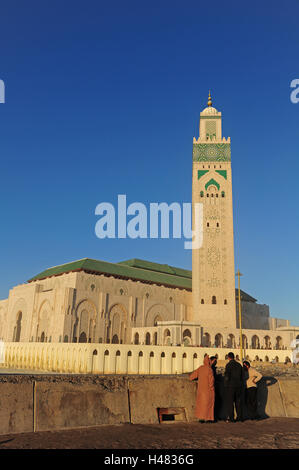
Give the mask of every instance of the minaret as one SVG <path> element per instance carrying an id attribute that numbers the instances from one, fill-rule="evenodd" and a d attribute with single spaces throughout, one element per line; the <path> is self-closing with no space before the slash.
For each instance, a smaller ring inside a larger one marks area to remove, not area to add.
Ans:
<path id="1" fill-rule="evenodd" d="M 203 238 L 202 247 L 192 249 L 192 285 L 193 307 L 193 320 L 203 325 L 212 325 L 222 327 L 236 327 L 235 298 L 234 251 L 233 228 L 232 191 L 230 137 L 222 139 L 222 117 L 220 112 L 212 106 L 212 101 L 210 91 L 207 106 L 200 114 L 199 139 L 193 138 L 193 165 L 192 188 L 192 203 L 202 203 L 203 217 Z"/>

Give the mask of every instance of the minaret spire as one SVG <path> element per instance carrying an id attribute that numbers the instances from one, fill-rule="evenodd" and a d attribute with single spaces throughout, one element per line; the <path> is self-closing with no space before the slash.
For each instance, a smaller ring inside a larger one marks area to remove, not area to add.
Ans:
<path id="1" fill-rule="evenodd" d="M 212 106 L 212 101 L 210 91 L 209 89 L 208 103 L 207 101 L 208 106 Z"/>

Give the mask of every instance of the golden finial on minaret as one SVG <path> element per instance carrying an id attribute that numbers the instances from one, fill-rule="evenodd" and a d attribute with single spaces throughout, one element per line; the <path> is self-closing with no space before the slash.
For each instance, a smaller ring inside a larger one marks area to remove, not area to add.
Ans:
<path id="1" fill-rule="evenodd" d="M 207 104 L 209 105 L 207 106 L 212 106 L 212 101 L 210 91 L 209 89 L 209 95 Z"/>

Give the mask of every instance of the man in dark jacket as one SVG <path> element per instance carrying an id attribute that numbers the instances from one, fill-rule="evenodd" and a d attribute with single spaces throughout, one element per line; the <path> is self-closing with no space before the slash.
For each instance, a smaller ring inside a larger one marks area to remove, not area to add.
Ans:
<path id="1" fill-rule="evenodd" d="M 243 421 L 242 400 L 242 395 L 244 382 L 243 369 L 240 363 L 236 362 L 234 358 L 234 353 L 230 352 L 228 355 L 228 362 L 225 369 L 224 379 L 225 393 L 226 397 L 227 417 L 226 422 L 234 422 L 234 405 L 235 403 L 237 417 L 236 421 Z"/>

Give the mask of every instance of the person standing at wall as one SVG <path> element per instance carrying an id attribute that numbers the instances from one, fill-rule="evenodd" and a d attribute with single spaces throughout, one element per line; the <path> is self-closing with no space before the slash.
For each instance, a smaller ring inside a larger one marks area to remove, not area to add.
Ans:
<path id="1" fill-rule="evenodd" d="M 190 380 L 198 380 L 197 390 L 196 407 L 195 414 L 199 421 L 204 422 L 214 422 L 214 402 L 215 398 L 214 381 L 214 377 L 210 362 L 209 356 L 206 354 L 204 357 L 204 364 L 191 373 L 189 377 Z"/>
<path id="2" fill-rule="evenodd" d="M 235 404 L 236 412 L 237 416 L 236 421 L 243 421 L 242 396 L 243 389 L 244 383 L 244 376 L 243 369 L 241 364 L 235 360 L 233 352 L 228 352 L 228 363 L 226 364 L 224 378 L 225 395 L 226 399 L 227 417 L 226 422 L 234 422 L 234 406 Z"/>
<path id="3" fill-rule="evenodd" d="M 250 420 L 259 419 L 257 411 L 257 382 L 261 380 L 262 374 L 258 372 L 255 368 L 251 367 L 249 361 L 243 361 L 244 374 L 246 382 L 245 399 L 248 412 Z"/>
<path id="4" fill-rule="evenodd" d="M 220 383 L 222 376 L 219 374 L 217 374 L 217 357 L 215 356 L 211 356 L 210 358 L 210 362 L 214 377 L 215 398 L 214 409 L 214 420 L 216 421 L 220 418 L 221 402 Z"/>

